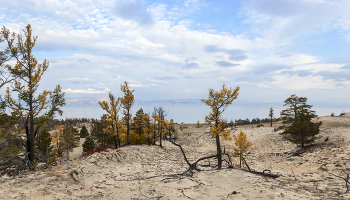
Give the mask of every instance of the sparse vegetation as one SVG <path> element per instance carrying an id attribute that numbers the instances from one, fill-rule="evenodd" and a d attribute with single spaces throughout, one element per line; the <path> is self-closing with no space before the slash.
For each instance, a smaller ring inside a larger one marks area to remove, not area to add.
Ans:
<path id="1" fill-rule="evenodd" d="M 272 126 L 273 119 L 274 113 L 273 112 L 273 108 L 271 107 L 269 112 L 269 116 L 271 119 L 271 128 Z"/>
<path id="2" fill-rule="evenodd" d="M 259 124 L 256 126 L 257 128 L 264 127 L 264 125 L 263 124 Z"/>
<path id="3" fill-rule="evenodd" d="M 203 126 L 199 121 L 198 119 L 196 126 L 198 128 L 204 127 Z"/>

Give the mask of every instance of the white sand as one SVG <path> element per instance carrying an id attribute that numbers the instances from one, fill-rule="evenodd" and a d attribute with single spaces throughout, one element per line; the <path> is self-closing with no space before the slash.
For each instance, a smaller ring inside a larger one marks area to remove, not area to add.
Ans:
<path id="1" fill-rule="evenodd" d="M 179 149 L 179 148 L 164 140 L 164 147 L 143 145 L 125 147 L 118 149 L 94 154 L 86 158 L 81 158 L 82 147 L 75 148 L 70 155 L 70 161 L 63 161 L 61 165 L 47 171 L 31 173 L 14 178 L 5 176 L 0 179 L 0 199 L 159 199 L 350 199 L 350 194 L 344 193 L 346 190 L 344 181 L 330 174 L 339 174 L 341 169 L 349 171 L 350 133 L 350 112 L 344 116 L 338 117 L 319 117 L 318 120 L 323 122 L 320 133 L 315 145 L 299 156 L 291 156 L 291 152 L 300 152 L 300 148 L 284 139 L 278 132 L 274 132 L 272 127 L 264 127 L 258 128 L 247 125 L 231 131 L 232 138 L 241 129 L 247 133 L 248 139 L 252 141 L 253 145 L 250 149 L 250 155 L 246 157 L 247 161 L 251 168 L 257 171 L 268 169 L 274 174 L 280 174 L 279 178 L 274 179 L 250 173 L 236 168 L 217 170 L 213 167 L 198 167 L 204 171 L 194 173 L 193 176 L 187 176 L 173 175 L 185 172 L 188 168 Z M 180 137 L 178 141 L 183 147 L 192 163 L 200 157 L 216 154 L 215 140 L 208 134 L 202 134 L 209 131 L 209 127 L 197 128 L 193 126 L 180 133 Z M 232 152 L 234 145 L 234 141 L 222 141 L 226 152 Z M 76 169 L 78 174 L 75 178 L 80 182 L 75 182 L 68 173 Z M 215 165 L 215 159 L 199 163 L 204 165 L 208 164 Z M 323 141 L 326 137 L 330 138 L 327 142 Z M 264 126 L 270 126 L 267 122 Z M 238 162 L 237 157 L 234 162 Z"/>

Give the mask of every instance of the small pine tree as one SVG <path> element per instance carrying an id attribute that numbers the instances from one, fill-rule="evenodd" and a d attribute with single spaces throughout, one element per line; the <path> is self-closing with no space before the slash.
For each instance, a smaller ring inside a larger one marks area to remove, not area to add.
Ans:
<path id="1" fill-rule="evenodd" d="M 271 107 L 269 112 L 269 116 L 271 119 L 271 128 L 272 126 L 273 119 L 274 113 L 273 112 L 273 108 Z"/>
<path id="2" fill-rule="evenodd" d="M 67 125 L 63 130 L 63 134 L 60 136 L 62 136 L 65 143 L 65 147 L 67 154 L 67 159 L 69 159 L 69 151 L 73 149 L 73 148 L 78 146 L 79 144 L 76 136 L 78 132 L 77 130 L 70 125 Z"/>
<path id="3" fill-rule="evenodd" d="M 96 144 L 94 140 L 91 136 L 87 136 L 85 141 L 82 145 L 83 149 L 83 153 L 85 153 L 89 151 L 94 149 L 96 146 Z"/>
<path id="4" fill-rule="evenodd" d="M 235 145 L 234 150 L 236 154 L 239 154 L 240 158 L 240 169 L 242 166 L 243 168 L 245 163 L 243 162 L 242 164 L 243 156 L 243 155 L 252 144 L 247 138 L 246 134 L 241 130 L 240 130 L 239 134 L 234 137 Z M 243 163 L 243 167 L 242 165 Z"/>
<path id="5" fill-rule="evenodd" d="M 283 133 L 280 134 L 286 134 L 290 135 L 290 141 L 296 144 L 300 144 L 302 148 L 304 148 L 306 143 L 307 144 L 313 143 L 316 138 L 316 136 L 319 132 L 319 128 L 322 124 L 322 122 L 315 123 L 311 121 L 312 117 L 315 116 L 314 114 L 307 109 L 303 108 L 297 113 L 297 117 L 291 126 L 287 127 Z"/>
<path id="6" fill-rule="evenodd" d="M 87 128 L 86 129 L 85 125 L 83 125 L 81 130 L 80 131 L 80 138 L 87 138 L 85 137 L 89 136 L 89 134 Z"/>
<path id="7" fill-rule="evenodd" d="M 45 129 L 35 138 L 35 140 L 36 148 L 40 151 L 45 155 L 49 155 L 51 151 L 53 148 L 53 146 L 51 146 L 52 139 L 49 132 Z"/>

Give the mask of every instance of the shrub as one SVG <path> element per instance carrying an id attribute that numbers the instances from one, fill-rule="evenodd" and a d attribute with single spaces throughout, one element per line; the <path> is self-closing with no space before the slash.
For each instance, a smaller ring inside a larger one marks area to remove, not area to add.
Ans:
<path id="1" fill-rule="evenodd" d="M 83 156 L 86 157 L 97 152 L 100 153 L 98 152 L 106 151 L 108 149 L 116 149 L 115 147 L 111 146 L 100 146 L 94 149 L 91 149 L 85 153 L 83 153 Z"/>
<path id="2" fill-rule="evenodd" d="M 260 128 L 258 127 L 263 127 L 265 125 L 261 124 L 259 124 L 255 127 Z"/>
<path id="3" fill-rule="evenodd" d="M 85 141 L 82 145 L 83 149 L 83 154 L 95 148 L 96 146 L 94 139 L 90 136 L 88 136 Z"/>

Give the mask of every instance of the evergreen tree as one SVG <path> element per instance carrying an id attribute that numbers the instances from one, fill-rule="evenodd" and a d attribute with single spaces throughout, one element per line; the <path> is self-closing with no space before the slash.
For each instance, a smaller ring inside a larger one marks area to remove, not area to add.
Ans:
<path id="1" fill-rule="evenodd" d="M 315 123 L 310 120 L 315 116 L 314 112 L 307 109 L 307 107 L 304 107 L 297 110 L 296 117 L 291 126 L 287 127 L 283 133 L 280 134 L 288 134 L 290 137 L 290 141 L 296 144 L 300 144 L 302 148 L 304 148 L 306 144 L 310 144 L 313 143 L 316 138 L 316 136 L 319 132 L 319 128 L 322 124 L 322 122 Z"/>
<path id="2" fill-rule="evenodd" d="M 315 115 L 315 111 L 311 111 L 310 109 L 311 109 L 312 106 L 306 104 L 307 100 L 307 98 L 305 97 L 299 97 L 294 94 L 295 95 L 292 95 L 283 102 L 286 103 L 282 106 L 288 106 L 290 107 L 286 109 L 281 111 L 282 123 L 293 123 L 295 120 L 297 116 L 298 111 L 302 109 L 302 108 L 310 110 L 310 112 L 309 110 L 310 115 L 314 117 Z"/>
<path id="3" fill-rule="evenodd" d="M 85 153 L 91 150 L 95 149 L 96 145 L 96 144 L 93 138 L 91 137 L 93 136 L 88 136 L 85 141 L 82 145 L 83 149 L 83 153 Z"/>
<path id="4" fill-rule="evenodd" d="M 63 134 L 60 136 L 64 138 L 63 139 L 65 144 L 65 148 L 67 155 L 67 159 L 69 159 L 69 151 L 70 151 L 75 147 L 79 146 L 79 137 L 77 137 L 78 133 L 77 129 L 73 128 L 73 126 L 69 125 L 67 125 L 63 130 Z"/>
<path id="5" fill-rule="evenodd" d="M 10 109 L 12 115 L 19 119 L 25 130 L 26 137 L 26 141 L 22 142 L 19 138 L 18 142 L 24 146 L 28 160 L 29 162 L 25 164 L 30 170 L 34 170 L 35 166 L 34 160 L 35 158 L 35 139 L 44 124 L 55 116 L 56 112 L 62 115 L 62 111 L 59 109 L 65 104 L 64 95 L 60 86 L 58 84 L 53 92 L 45 90 L 41 93 L 37 92 L 41 78 L 50 64 L 45 60 L 40 65 L 39 63 L 32 53 L 38 37 L 32 37 L 32 32 L 31 25 L 27 24 L 26 29 L 19 34 L 10 34 L 10 31 L 4 27 L 1 30 L 1 35 L 7 42 L 7 51 L 11 52 L 11 57 L 16 58 L 16 66 L 7 65 L 10 74 L 16 77 L 12 88 L 12 92 L 18 92 L 18 100 L 14 99 L 9 88 L 7 88 L 4 100 L 6 107 Z M 17 37 L 17 45 L 13 44 Z"/>
<path id="6" fill-rule="evenodd" d="M 80 131 L 80 138 L 87 138 L 85 137 L 89 136 L 89 134 L 87 129 L 84 124 L 82 128 Z"/>
<path id="7" fill-rule="evenodd" d="M 273 119 L 274 113 L 273 112 L 273 108 L 271 107 L 269 112 L 269 116 L 271 119 L 271 128 L 272 126 Z"/>
<path id="8" fill-rule="evenodd" d="M 108 118 L 106 114 L 103 114 L 100 121 L 96 121 L 94 125 L 94 127 L 91 134 L 93 137 L 97 139 L 97 143 L 98 143 L 104 147 L 104 146 L 113 144 L 114 143 L 114 139 L 111 135 L 110 133 L 111 133 L 108 129 Z"/>
<path id="9" fill-rule="evenodd" d="M 50 134 L 45 128 L 35 139 L 36 148 L 40 151 L 46 156 L 50 154 L 53 148 L 52 144 L 51 146 L 52 139 Z"/>
<path id="10" fill-rule="evenodd" d="M 155 106 L 154 111 L 153 118 L 157 123 L 156 127 L 157 133 L 157 137 L 154 139 L 160 142 L 160 147 L 162 147 L 162 140 L 165 135 L 166 129 L 164 125 L 163 124 L 165 121 L 165 116 L 167 115 L 162 107 L 156 108 Z"/>

